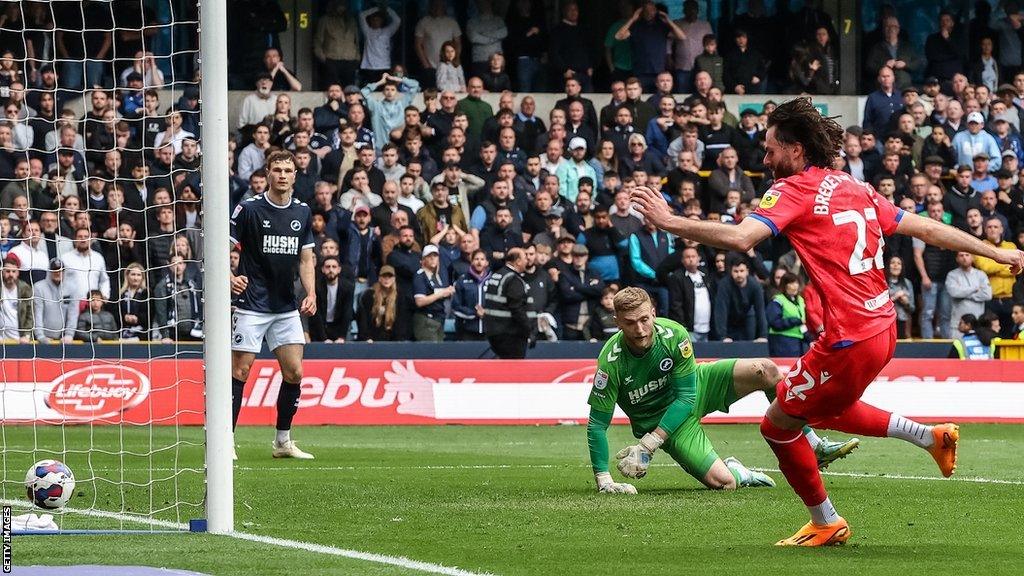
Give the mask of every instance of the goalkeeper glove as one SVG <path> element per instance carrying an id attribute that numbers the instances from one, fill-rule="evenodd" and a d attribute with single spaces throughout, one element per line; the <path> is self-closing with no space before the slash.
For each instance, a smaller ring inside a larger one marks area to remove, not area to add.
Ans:
<path id="1" fill-rule="evenodd" d="M 637 494 L 637 490 L 632 484 L 626 483 L 618 483 L 614 482 L 611 476 L 608 472 L 601 472 L 595 474 L 598 490 L 600 493 L 613 494 Z"/>
<path id="2" fill-rule="evenodd" d="M 647 433 L 637 445 L 629 446 L 619 451 L 616 455 L 618 470 L 624 475 L 630 478 L 641 478 L 645 476 L 655 451 L 661 446 L 664 441 L 661 437 L 653 433 Z"/>

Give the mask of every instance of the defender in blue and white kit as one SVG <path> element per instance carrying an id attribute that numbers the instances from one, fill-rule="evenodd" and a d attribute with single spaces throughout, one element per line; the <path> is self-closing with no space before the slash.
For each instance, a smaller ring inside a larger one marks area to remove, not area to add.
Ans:
<path id="1" fill-rule="evenodd" d="M 235 208 L 231 218 L 231 240 L 240 251 L 238 275 L 231 278 L 232 293 L 235 297 L 232 336 L 232 362 L 233 424 L 237 423 L 245 385 L 251 366 L 265 339 L 278 360 L 283 375 L 277 403 L 277 434 L 272 453 L 275 458 L 313 459 L 312 455 L 299 449 L 290 437 L 291 424 L 298 407 L 305 339 L 299 315 L 312 316 L 316 311 L 314 280 L 314 242 L 311 226 L 311 210 L 307 204 L 292 198 L 296 170 L 294 158 L 289 151 L 271 153 L 266 163 L 270 183 L 267 192 L 244 201 Z M 297 307 L 293 281 L 297 272 L 307 295 Z"/>

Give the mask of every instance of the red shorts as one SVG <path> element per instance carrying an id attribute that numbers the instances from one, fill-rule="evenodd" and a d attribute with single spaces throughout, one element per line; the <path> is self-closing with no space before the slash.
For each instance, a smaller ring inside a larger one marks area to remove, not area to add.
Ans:
<path id="1" fill-rule="evenodd" d="M 813 343 L 807 353 L 799 359 L 785 378 L 777 384 L 777 399 L 783 411 L 788 415 L 806 420 L 812 425 L 819 421 L 838 416 L 860 399 L 867 387 L 881 371 L 893 356 L 897 337 L 896 323 L 889 328 L 870 338 L 845 348 L 836 349 L 823 346 L 817 342 Z"/>

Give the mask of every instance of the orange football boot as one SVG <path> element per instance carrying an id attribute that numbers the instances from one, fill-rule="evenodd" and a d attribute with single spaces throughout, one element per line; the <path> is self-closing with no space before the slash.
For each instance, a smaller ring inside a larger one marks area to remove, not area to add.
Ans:
<path id="1" fill-rule="evenodd" d="M 839 545 L 845 543 L 850 537 L 852 533 L 845 518 L 839 517 L 838 521 L 825 526 L 818 526 L 809 522 L 791 537 L 777 542 L 776 546 L 804 546 L 809 547 Z"/>
<path id="2" fill-rule="evenodd" d="M 938 465 L 943 476 L 948 478 L 953 474 L 956 468 L 957 460 L 957 449 L 959 437 L 959 426 L 951 423 L 947 423 L 934 426 L 932 431 L 933 437 L 933 444 L 928 450 Z"/>

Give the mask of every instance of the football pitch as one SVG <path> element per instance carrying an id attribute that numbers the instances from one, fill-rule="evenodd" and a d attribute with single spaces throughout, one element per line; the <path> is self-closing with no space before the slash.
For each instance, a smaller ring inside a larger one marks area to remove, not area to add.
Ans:
<path id="1" fill-rule="evenodd" d="M 74 536 L 15 536 L 13 543 L 13 566 L 89 564 L 140 565 L 193 570 L 217 575 L 465 574 L 588 576 L 623 573 L 640 575 L 715 574 L 1019 574 L 1024 537 L 1024 425 L 963 425 L 959 466 L 953 480 L 942 479 L 927 453 L 897 440 L 867 438 L 853 455 L 832 465 L 825 482 L 840 513 L 849 520 L 854 534 L 846 546 L 826 549 L 781 549 L 771 545 L 805 523 L 806 512 L 777 470 L 772 454 L 753 425 L 715 425 L 706 427 L 721 456 L 734 455 L 749 466 L 769 470 L 779 487 L 722 492 L 706 491 L 659 452 L 649 476 L 636 482 L 637 496 L 596 494 L 588 461 L 584 427 L 305 427 L 292 434 L 302 448 L 317 455 L 314 461 L 277 461 L 270 457 L 271 428 L 239 428 L 235 482 L 235 527 L 246 539 L 201 534 Z M 4 430 L 4 499 L 23 498 L 22 478 L 32 461 L 48 457 L 63 458 L 81 479 L 70 506 L 124 513 L 164 509 L 156 518 L 175 523 L 202 516 L 202 429 L 40 428 L 7 426 Z M 70 512 L 61 517 L 62 528 L 147 528 L 131 522 Z M 613 426 L 608 437 L 613 452 L 633 440 L 624 426 Z M 91 446 L 105 452 L 59 454 L 59 448 Z M 33 447 L 54 447 L 58 452 L 21 453 Z M 124 491 L 108 479 L 129 483 Z M 89 480 L 89 471 L 108 480 Z"/>

